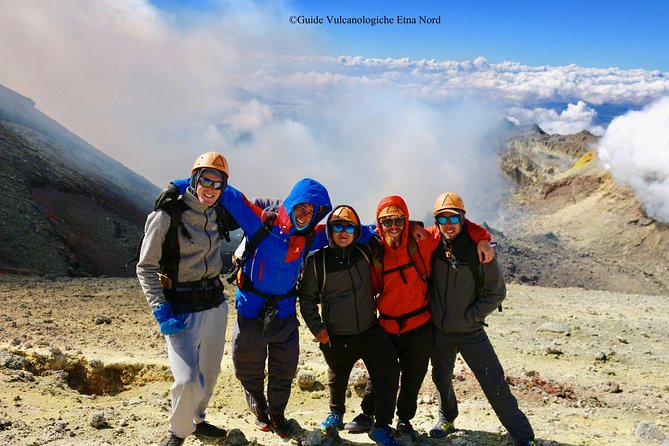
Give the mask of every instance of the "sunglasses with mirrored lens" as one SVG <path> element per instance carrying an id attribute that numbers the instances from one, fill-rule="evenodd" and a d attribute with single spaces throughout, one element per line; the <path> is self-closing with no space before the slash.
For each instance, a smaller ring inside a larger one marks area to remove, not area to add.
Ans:
<path id="1" fill-rule="evenodd" d="M 382 220 L 381 223 L 384 227 L 389 228 L 393 226 L 394 225 L 398 227 L 403 227 L 406 221 L 405 217 L 400 217 L 394 219 L 390 218 Z"/>
<path id="2" fill-rule="evenodd" d="M 336 224 L 332 225 L 332 231 L 335 233 L 340 233 L 343 231 L 347 233 L 348 234 L 353 234 L 355 230 L 355 226 L 349 225 Z"/>
<path id="3" fill-rule="evenodd" d="M 461 222 L 460 216 L 456 215 L 447 216 L 441 215 L 436 217 L 436 219 L 439 225 L 444 225 L 448 223 L 446 222 L 453 224 L 453 225 L 457 224 Z"/>
<path id="4" fill-rule="evenodd" d="M 218 181 L 209 179 L 204 177 L 200 177 L 198 181 L 201 186 L 205 188 L 210 188 L 213 184 L 213 188 L 216 190 L 220 190 L 224 188 L 226 184 L 225 181 Z"/>

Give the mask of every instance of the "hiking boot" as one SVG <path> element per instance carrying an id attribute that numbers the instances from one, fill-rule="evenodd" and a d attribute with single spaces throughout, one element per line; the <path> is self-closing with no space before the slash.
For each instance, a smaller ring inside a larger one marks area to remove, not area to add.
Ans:
<path id="1" fill-rule="evenodd" d="M 344 429 L 348 430 L 349 433 L 356 433 L 369 432 L 374 426 L 374 421 L 372 416 L 362 413 L 358 415 L 351 421 L 344 426 Z"/>
<path id="2" fill-rule="evenodd" d="M 196 428 L 193 434 L 200 440 L 214 440 L 224 438 L 228 435 L 226 430 L 213 425 L 205 421 L 196 424 Z"/>
<path id="3" fill-rule="evenodd" d="M 523 440 L 515 443 L 518 446 L 536 446 L 536 443 L 532 440 Z"/>
<path id="4" fill-rule="evenodd" d="M 290 426 L 288 422 L 284 416 L 275 417 L 271 418 L 271 429 L 281 438 L 285 438 L 289 436 L 291 432 Z"/>
<path id="5" fill-rule="evenodd" d="M 344 425 L 342 415 L 332 412 L 330 412 L 326 418 L 321 424 L 322 429 L 327 433 L 330 433 L 335 431 L 344 430 Z"/>
<path id="6" fill-rule="evenodd" d="M 163 438 L 159 444 L 159 446 L 182 446 L 185 440 L 184 438 L 177 437 L 174 433 L 170 432 L 167 436 Z"/>
<path id="7" fill-rule="evenodd" d="M 271 423 L 269 417 L 265 414 L 258 416 L 256 420 L 256 425 L 260 430 L 265 432 L 269 432 L 272 430 L 271 425 Z"/>
<path id="8" fill-rule="evenodd" d="M 396 429 L 400 435 L 408 435 L 412 440 L 416 439 L 418 435 L 414 428 L 408 420 L 399 420 Z"/>
<path id="9" fill-rule="evenodd" d="M 400 446 L 396 441 L 391 430 L 390 426 L 386 425 L 381 427 L 374 426 L 371 430 L 368 435 L 370 439 L 374 441 L 377 445 L 382 446 Z"/>
<path id="10" fill-rule="evenodd" d="M 437 438 L 443 438 L 450 434 L 456 431 L 453 421 L 449 421 L 442 417 L 440 417 L 437 423 L 429 432 L 430 437 Z"/>

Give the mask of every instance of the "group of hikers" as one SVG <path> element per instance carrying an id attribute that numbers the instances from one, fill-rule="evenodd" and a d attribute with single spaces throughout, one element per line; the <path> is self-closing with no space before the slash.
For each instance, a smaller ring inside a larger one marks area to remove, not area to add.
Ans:
<path id="1" fill-rule="evenodd" d="M 196 159 L 189 178 L 174 181 L 158 197 L 154 211 L 148 216 L 136 270 L 140 284 L 167 344 L 168 359 L 174 379 L 170 392 L 172 404 L 168 433 L 160 446 L 180 446 L 190 434 L 207 441 L 225 438 L 227 431 L 206 421 L 206 411 L 221 368 L 229 310 L 223 293 L 221 243 L 233 229 L 243 229 L 245 245 L 236 254 L 236 316 L 232 336 L 233 365 L 259 429 L 287 438 L 292 430 L 285 413 L 297 367 L 299 352 L 297 305 L 310 331 L 316 336 L 328 367 L 329 413 L 321 425 L 326 434 L 338 431 L 366 432 L 377 445 L 398 446 L 397 436 L 419 437 L 411 422 L 416 413 L 419 392 L 431 360 L 432 378 L 438 392 L 439 408 L 438 420 L 428 435 L 440 439 L 456 431 L 454 424 L 459 409 L 451 380 L 458 351 L 473 372 L 498 417 L 516 445 L 534 445 L 534 432 L 505 381 L 504 372 L 484 329 L 486 317 L 501 305 L 507 291 L 488 231 L 467 219 L 463 200 L 456 192 L 444 192 L 434 203 L 435 225 L 427 228 L 409 220 L 408 206 L 400 196 L 383 197 L 376 210 L 376 225 L 364 225 L 353 207 L 344 204 L 333 208 L 326 187 L 309 177 L 298 182 L 284 200 L 263 198 L 251 201 L 228 183 L 229 167 L 223 154 L 208 151 Z M 361 359 L 370 373 L 358 416 L 344 424 L 346 392 L 352 367 Z M 395 429 L 391 428 L 395 412 L 398 420 Z"/>

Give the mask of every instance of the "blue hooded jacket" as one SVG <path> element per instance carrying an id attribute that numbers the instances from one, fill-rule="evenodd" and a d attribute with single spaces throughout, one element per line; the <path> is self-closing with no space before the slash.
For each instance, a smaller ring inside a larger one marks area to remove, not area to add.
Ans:
<path id="1" fill-rule="evenodd" d="M 326 226 L 319 223 L 332 209 L 328 192 L 322 184 L 310 178 L 304 178 L 297 183 L 279 208 L 278 213 L 269 235 L 260 242 L 255 252 L 242 267 L 242 273 L 251 280 L 253 287 L 265 293 L 280 296 L 288 293 L 295 288 L 301 271 L 302 264 L 307 255 L 306 248 L 307 236 L 314 233 L 310 250 L 317 250 L 328 245 Z M 264 224 L 264 210 L 248 200 L 245 195 L 228 184 L 221 196 L 220 201 L 244 232 L 247 244 Z M 257 319 L 266 299 L 248 290 L 238 289 L 236 295 L 236 309 L 242 315 L 248 318 Z M 314 215 L 309 225 L 300 231 L 295 228 L 291 219 L 292 213 L 296 205 L 307 202 L 314 206 Z M 291 296 L 278 301 L 278 316 L 282 318 L 296 313 L 295 303 L 296 296 Z M 363 225 L 359 243 L 367 243 L 373 234 L 373 230 Z M 190 179 L 185 179 L 172 182 L 183 192 L 188 186 Z"/>
<path id="2" fill-rule="evenodd" d="M 325 226 L 316 224 L 331 211 L 332 207 L 328 193 L 324 186 L 313 179 L 305 178 L 297 183 L 279 208 L 278 214 L 269 235 L 260 242 L 256 250 L 243 266 L 242 273 L 252 282 L 253 287 L 265 293 L 279 296 L 288 293 L 295 288 L 301 269 L 303 260 L 308 254 L 306 247 L 307 237 L 313 231 L 312 250 L 327 245 Z M 221 197 L 221 202 L 243 230 L 248 242 L 263 225 L 263 210 L 252 203 L 240 192 L 228 185 Z M 236 306 L 238 312 L 246 317 L 256 319 L 266 300 L 249 290 L 237 289 Z M 314 205 L 314 213 L 311 223 L 305 228 L 298 231 L 291 220 L 292 213 L 295 206 L 305 202 Z M 295 313 L 295 295 L 278 300 L 278 317 L 283 318 Z"/>

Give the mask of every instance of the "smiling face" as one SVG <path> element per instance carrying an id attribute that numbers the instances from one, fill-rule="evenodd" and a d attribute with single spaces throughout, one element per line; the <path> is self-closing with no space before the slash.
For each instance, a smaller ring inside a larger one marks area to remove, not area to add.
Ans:
<path id="1" fill-rule="evenodd" d="M 406 219 L 404 215 L 397 214 L 386 217 L 380 218 L 379 221 L 383 228 L 382 228 L 384 240 L 387 245 L 392 248 L 396 248 L 401 245 L 404 226 L 406 223 Z"/>
<path id="2" fill-rule="evenodd" d="M 293 212 L 295 220 L 297 223 L 298 228 L 303 228 L 307 226 L 312 221 L 314 213 L 314 206 L 309 203 L 300 203 L 294 207 Z"/>
<path id="3" fill-rule="evenodd" d="M 438 226 L 441 233 L 443 237 L 447 240 L 453 240 L 460 234 L 462 227 L 461 221 L 454 224 L 450 221 L 450 217 L 456 217 L 458 214 L 448 213 L 444 213 L 443 216 L 447 218 L 444 224 L 439 224 Z"/>
<path id="4" fill-rule="evenodd" d="M 202 181 L 198 181 L 196 191 L 196 195 L 200 203 L 209 207 L 215 205 L 221 194 L 221 190 L 214 188 L 215 184 L 214 182 L 220 183 L 222 178 L 221 177 L 209 172 L 204 172 L 201 177 L 205 179 L 204 183 L 208 183 L 208 187 L 203 186 Z"/>

